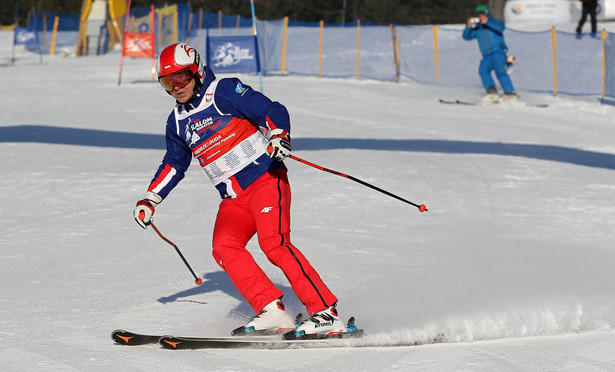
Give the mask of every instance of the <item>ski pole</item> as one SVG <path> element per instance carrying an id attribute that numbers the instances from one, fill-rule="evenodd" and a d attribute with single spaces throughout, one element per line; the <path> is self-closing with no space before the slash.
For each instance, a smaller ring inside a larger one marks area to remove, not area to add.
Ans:
<path id="1" fill-rule="evenodd" d="M 424 204 L 419 205 L 412 202 L 380 188 L 352 176 L 333 170 L 323 167 L 319 165 L 315 164 L 293 155 L 289 155 L 290 158 L 297 161 L 323 171 L 343 177 L 351 180 L 368 187 L 394 198 L 409 204 L 418 208 L 420 212 L 424 212 L 428 210 Z"/>
<path id="2" fill-rule="evenodd" d="M 159 236 L 161 238 L 175 248 L 176 251 L 183 261 L 194 277 L 195 278 L 195 282 L 198 286 L 202 284 L 202 279 L 197 277 L 196 275 L 187 261 L 182 254 L 178 247 L 171 241 L 162 235 L 160 232 L 153 223 L 149 223 L 154 230 Z"/>

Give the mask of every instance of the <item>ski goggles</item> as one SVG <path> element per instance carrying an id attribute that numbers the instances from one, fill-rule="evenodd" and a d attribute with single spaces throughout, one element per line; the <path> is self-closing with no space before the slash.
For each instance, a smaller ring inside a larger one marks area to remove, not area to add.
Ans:
<path id="1" fill-rule="evenodd" d="M 190 83 L 193 78 L 192 74 L 188 68 L 186 68 L 158 78 L 159 82 L 164 89 L 168 91 L 172 91 L 175 87 L 182 88 Z"/>

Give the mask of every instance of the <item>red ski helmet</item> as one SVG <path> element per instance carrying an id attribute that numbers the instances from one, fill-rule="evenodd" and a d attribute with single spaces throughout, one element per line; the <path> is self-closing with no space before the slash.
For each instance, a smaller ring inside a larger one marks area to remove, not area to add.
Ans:
<path id="1" fill-rule="evenodd" d="M 202 86 L 205 78 L 205 69 L 200 56 L 196 49 L 186 44 L 181 43 L 177 43 L 168 46 L 161 52 L 157 59 L 156 70 L 158 79 L 164 76 L 186 69 L 192 74 L 198 86 Z"/>

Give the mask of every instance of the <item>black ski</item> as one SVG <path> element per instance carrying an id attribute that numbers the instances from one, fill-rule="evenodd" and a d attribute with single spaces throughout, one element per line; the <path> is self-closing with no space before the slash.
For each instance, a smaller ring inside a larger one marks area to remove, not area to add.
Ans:
<path id="1" fill-rule="evenodd" d="M 491 106 L 501 104 L 505 105 L 505 102 L 497 101 L 485 103 L 480 101 L 471 102 L 471 101 L 454 100 L 449 100 L 439 99 L 439 102 L 445 104 L 469 105 L 470 106 Z M 516 101 L 520 103 L 520 106 L 533 107 L 541 108 L 545 108 L 549 106 L 548 104 L 538 104 L 528 103 L 521 101 Z"/>
<path id="2" fill-rule="evenodd" d="M 499 103 L 498 101 L 491 102 L 487 104 L 486 104 L 482 102 L 473 102 L 463 101 L 457 100 L 456 103 L 460 105 L 470 105 L 474 106 L 479 105 L 491 105 Z"/>
<path id="3" fill-rule="evenodd" d="M 273 349 L 316 347 L 350 347 L 349 340 L 364 337 L 364 330 L 356 328 L 354 316 L 348 320 L 346 327 L 348 332 L 332 335 L 308 336 L 297 338 L 294 330 L 281 334 L 274 334 L 237 332 L 239 328 L 233 331 L 234 336 L 226 337 L 177 337 L 166 335 L 153 335 L 141 334 L 123 330 L 116 330 L 112 332 L 112 339 L 120 345 L 143 345 L 160 343 L 163 348 L 178 350 L 185 349 L 230 348 Z M 300 314 L 296 319 L 299 324 L 301 320 Z"/>
<path id="4" fill-rule="evenodd" d="M 447 104 L 466 105 L 485 105 L 484 103 L 480 102 L 473 102 L 457 100 L 449 100 L 439 99 L 439 102 L 443 104 Z M 499 103 L 497 101 L 493 103 L 495 104 Z"/>
<path id="5" fill-rule="evenodd" d="M 297 338 L 294 330 L 286 333 L 280 337 L 280 335 L 269 336 L 263 335 L 248 335 L 225 337 L 209 337 L 203 338 L 162 336 L 159 341 L 163 348 L 175 350 L 192 349 L 237 348 L 262 349 L 316 348 L 321 347 L 331 348 L 332 347 L 349 347 L 353 345 L 349 340 L 364 337 L 364 330 L 358 329 L 354 323 L 355 319 L 352 316 L 348 321 L 346 328 L 348 332 L 332 335 L 309 336 Z"/>
<path id="6" fill-rule="evenodd" d="M 339 335 L 322 338 L 312 338 L 289 340 L 284 340 L 277 336 L 240 336 L 202 338 L 190 338 L 167 336 L 160 338 L 160 343 L 163 348 L 175 350 L 196 349 L 218 349 L 222 348 L 229 349 L 285 349 L 308 348 L 320 348 L 349 347 L 353 346 L 351 339 L 361 338 L 364 334 L 362 330 L 350 333 L 344 333 Z"/>
<path id="7" fill-rule="evenodd" d="M 160 343 L 160 339 L 166 337 L 170 337 L 172 336 L 143 334 L 122 330 L 114 330 L 111 335 L 112 339 L 119 344 L 123 345 L 132 346 L 154 344 Z M 266 333 L 256 333 L 248 339 L 268 339 L 264 335 Z M 184 340 L 203 339 L 198 337 L 180 337 Z M 275 340 L 280 340 L 281 334 L 278 334 L 274 336 L 268 336 Z M 235 335 L 228 338 L 239 339 L 248 338 Z"/>
<path id="8" fill-rule="evenodd" d="M 133 345 L 139 345 L 154 344 L 158 343 L 161 336 L 159 335 L 148 335 L 135 333 L 123 330 L 114 330 L 111 335 L 112 339 L 119 344 L 132 346 Z"/>

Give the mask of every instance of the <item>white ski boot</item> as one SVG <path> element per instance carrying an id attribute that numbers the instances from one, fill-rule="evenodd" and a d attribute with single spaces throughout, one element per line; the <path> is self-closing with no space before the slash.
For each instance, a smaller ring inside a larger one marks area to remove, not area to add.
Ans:
<path id="1" fill-rule="evenodd" d="M 490 86 L 487 91 L 487 93 L 482 99 L 483 104 L 492 104 L 497 103 L 500 99 L 500 97 L 496 88 L 492 86 Z"/>
<path id="2" fill-rule="evenodd" d="M 315 313 L 309 318 L 302 322 L 296 330 L 295 333 L 297 339 L 304 338 L 323 338 L 341 335 L 349 332 L 343 322 L 340 321 L 335 305 L 334 305 L 322 311 Z"/>
<path id="3" fill-rule="evenodd" d="M 504 93 L 501 98 L 501 102 L 516 102 L 518 99 L 518 97 L 515 92 L 511 92 L 513 93 Z"/>
<path id="4" fill-rule="evenodd" d="M 247 324 L 232 331 L 232 336 L 237 336 L 255 334 L 265 335 L 283 333 L 295 329 L 295 325 L 293 320 L 289 314 L 285 311 L 285 307 L 280 299 L 277 299 L 265 306 L 258 315 L 254 316 Z"/>

